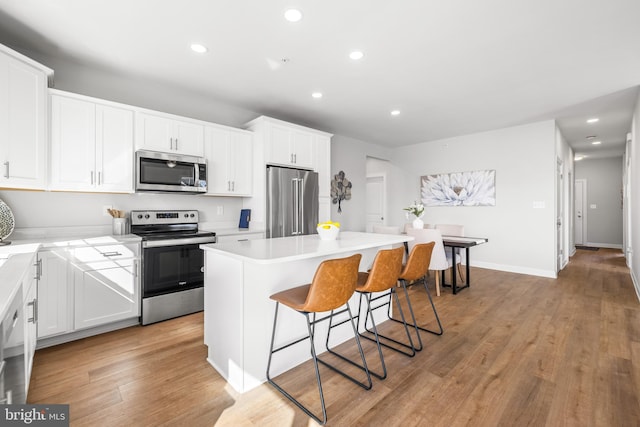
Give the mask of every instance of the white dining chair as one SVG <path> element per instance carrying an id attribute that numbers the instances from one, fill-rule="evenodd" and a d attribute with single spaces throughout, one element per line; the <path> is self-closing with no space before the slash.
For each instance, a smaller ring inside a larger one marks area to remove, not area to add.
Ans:
<path id="1" fill-rule="evenodd" d="M 463 225 L 455 224 L 436 224 L 435 227 L 437 229 L 441 232 L 441 235 L 448 236 L 457 236 L 464 237 L 465 233 Z M 458 273 L 460 277 L 461 281 L 465 281 L 462 270 L 460 248 L 456 248 L 454 251 L 455 255 L 455 262 L 457 266 Z M 453 262 L 452 257 L 450 251 L 446 251 L 447 260 L 451 265 Z"/>
<path id="2" fill-rule="evenodd" d="M 402 234 L 399 226 L 374 225 L 373 224 L 372 228 L 373 233 L 384 234 L 394 234 L 392 235 Z"/>
<path id="3" fill-rule="evenodd" d="M 404 233 L 407 234 L 407 230 L 409 229 L 413 229 L 413 224 L 411 223 L 405 223 L 404 228 Z M 431 229 L 435 228 L 433 224 L 426 224 L 426 222 L 423 226 L 423 229 Z"/>
<path id="4" fill-rule="evenodd" d="M 409 252 L 417 243 L 423 243 L 434 242 L 435 244 L 433 249 L 428 270 L 435 271 L 436 296 L 440 296 L 440 281 L 441 271 L 449 269 L 452 264 L 448 262 L 445 252 L 441 234 L 439 230 L 435 229 L 419 229 L 409 228 L 407 234 L 415 239 L 412 241 L 408 242 Z"/>

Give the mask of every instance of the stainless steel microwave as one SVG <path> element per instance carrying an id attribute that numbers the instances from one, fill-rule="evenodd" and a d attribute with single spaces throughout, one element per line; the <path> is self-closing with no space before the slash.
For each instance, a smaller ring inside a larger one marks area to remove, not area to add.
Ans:
<path id="1" fill-rule="evenodd" d="M 136 152 L 136 183 L 135 187 L 137 192 L 143 192 L 147 191 L 156 192 L 203 193 L 207 192 L 207 168 L 206 159 L 200 157 L 169 153 L 141 150 Z"/>

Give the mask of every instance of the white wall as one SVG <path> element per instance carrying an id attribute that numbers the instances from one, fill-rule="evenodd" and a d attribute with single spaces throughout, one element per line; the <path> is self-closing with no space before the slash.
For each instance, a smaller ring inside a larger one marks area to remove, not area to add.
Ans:
<path id="1" fill-rule="evenodd" d="M 575 167 L 576 179 L 584 179 L 587 183 L 587 195 L 585 215 L 587 227 L 586 244 L 592 246 L 622 248 L 623 234 L 622 184 L 623 168 L 623 162 L 622 157 L 585 159 L 576 162 Z"/>
<path id="2" fill-rule="evenodd" d="M 640 94 L 637 100 L 633 117 L 629 157 L 630 169 L 629 189 L 628 194 L 630 205 L 629 223 L 627 225 L 630 229 L 631 238 L 628 244 L 630 247 L 630 255 L 627 262 L 630 267 L 632 279 L 638 296 L 640 297 L 640 284 L 638 280 L 640 276 L 640 227 L 637 220 L 640 216 L 640 196 L 638 196 L 640 189 Z"/>
<path id="3" fill-rule="evenodd" d="M 472 249 L 471 264 L 482 267 L 550 277 L 555 277 L 555 196 L 556 140 L 554 121 L 545 121 L 532 124 L 429 142 L 396 149 L 393 153 L 392 162 L 404 171 L 403 199 L 394 206 L 397 223 L 405 222 L 403 208 L 419 198 L 419 176 L 432 174 L 481 170 L 496 170 L 496 207 L 427 207 L 423 221 L 427 223 L 449 223 L 464 224 L 467 236 L 489 237 L 489 243 Z M 533 202 L 542 202 L 545 208 L 533 208 Z"/>
<path id="4" fill-rule="evenodd" d="M 384 159 L 390 158 L 390 149 L 344 136 L 334 135 L 331 146 L 331 178 L 340 171 L 344 171 L 346 178 L 352 182 L 352 198 L 342 202 L 342 213 L 337 212 L 338 204 L 331 204 L 331 219 L 341 223 L 341 229 L 347 231 L 365 231 L 366 219 L 366 188 L 367 160 L 368 156 Z M 393 176 L 389 177 L 393 181 Z"/>

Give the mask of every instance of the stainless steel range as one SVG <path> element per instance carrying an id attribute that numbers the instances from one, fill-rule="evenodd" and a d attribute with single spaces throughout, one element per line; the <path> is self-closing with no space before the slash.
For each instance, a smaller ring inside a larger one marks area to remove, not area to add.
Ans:
<path id="1" fill-rule="evenodd" d="M 143 326 L 152 323 L 200 311 L 204 309 L 204 255 L 199 245 L 205 243 L 216 243 L 216 236 L 214 232 L 202 231 L 198 229 L 198 210 L 177 210 L 175 211 L 131 211 L 131 232 L 142 238 L 142 305 L 141 314 Z"/>

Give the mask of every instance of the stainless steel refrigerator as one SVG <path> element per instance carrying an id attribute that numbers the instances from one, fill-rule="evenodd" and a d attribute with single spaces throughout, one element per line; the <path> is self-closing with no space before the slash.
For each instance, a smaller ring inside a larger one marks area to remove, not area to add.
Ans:
<path id="1" fill-rule="evenodd" d="M 267 194 L 266 237 L 268 238 L 315 234 L 318 220 L 318 174 L 312 171 L 272 166 L 267 166 Z"/>

